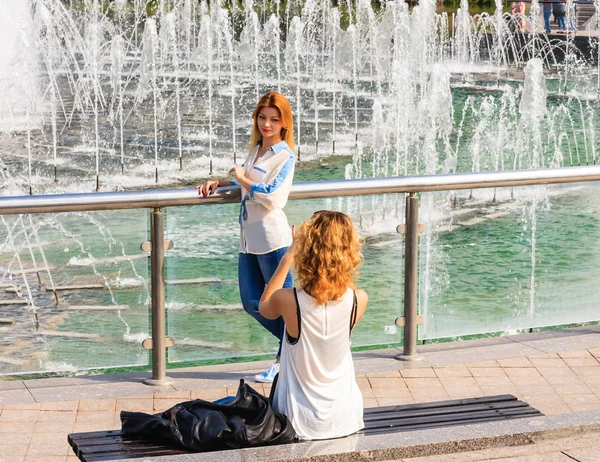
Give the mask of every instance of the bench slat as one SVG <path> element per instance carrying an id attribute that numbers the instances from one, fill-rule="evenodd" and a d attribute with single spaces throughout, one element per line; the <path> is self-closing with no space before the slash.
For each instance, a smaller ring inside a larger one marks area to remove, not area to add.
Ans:
<path id="1" fill-rule="evenodd" d="M 507 409 L 528 408 L 527 403 L 519 402 L 518 402 L 487 404 L 482 403 L 463 406 L 458 408 L 454 407 L 431 408 L 427 409 L 406 411 L 400 410 L 389 411 L 384 413 L 376 413 L 363 416 L 365 423 L 381 420 L 387 420 L 393 418 L 407 418 L 421 416 L 432 416 L 448 414 L 457 414 L 482 410 L 503 409 Z"/>
<path id="2" fill-rule="evenodd" d="M 399 410 L 404 411 L 426 409 L 433 409 L 441 407 L 459 407 L 465 405 L 485 403 L 515 402 L 519 402 L 515 396 L 508 394 L 505 395 L 500 395 L 484 397 L 469 398 L 421 403 L 368 408 L 364 410 L 364 415 L 378 414 L 376 413 L 388 412 L 391 410 Z"/>
<path id="3" fill-rule="evenodd" d="M 404 418 L 402 417 L 383 421 L 371 422 L 366 428 L 406 427 L 415 425 L 419 425 L 423 423 L 428 423 L 437 422 L 441 424 L 449 424 L 453 422 L 460 424 L 462 421 L 473 418 L 491 418 L 497 416 L 522 415 L 530 414 L 530 412 L 525 412 L 520 409 L 516 410 L 509 410 L 501 411 L 495 410 L 479 411 L 457 414 L 436 416 L 416 417 Z M 536 410 L 533 411 L 535 414 Z"/>
<path id="4" fill-rule="evenodd" d="M 405 427 L 398 426 L 383 428 L 366 428 L 359 432 L 365 435 L 385 434 L 395 432 L 411 431 L 449 426 L 451 426 L 447 423 L 441 422 L 433 422 L 425 424 L 417 424 Z M 464 425 L 497 421 L 510 420 L 521 418 L 529 416 L 534 417 L 541 415 L 539 412 L 532 413 L 528 415 L 524 414 L 512 415 L 500 415 L 483 418 L 472 418 L 463 420 L 454 424 L 455 425 Z"/>

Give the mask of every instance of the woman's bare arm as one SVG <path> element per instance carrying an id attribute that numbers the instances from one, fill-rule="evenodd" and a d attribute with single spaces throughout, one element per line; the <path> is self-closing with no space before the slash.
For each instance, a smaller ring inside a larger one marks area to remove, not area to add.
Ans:
<path id="1" fill-rule="evenodd" d="M 259 312 L 266 318 L 271 319 L 275 319 L 283 314 L 282 309 L 286 304 L 285 302 L 289 296 L 286 290 L 280 291 L 283 287 L 288 273 L 293 263 L 293 254 L 289 249 L 281 260 L 274 274 L 268 283 L 264 291 L 259 304 Z"/>

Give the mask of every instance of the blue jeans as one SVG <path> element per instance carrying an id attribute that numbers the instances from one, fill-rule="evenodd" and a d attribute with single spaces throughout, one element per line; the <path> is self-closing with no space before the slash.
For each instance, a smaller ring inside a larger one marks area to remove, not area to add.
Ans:
<path id="1" fill-rule="evenodd" d="M 545 27 L 546 34 L 547 33 L 551 33 L 551 26 L 550 19 L 552 12 L 552 10 L 548 10 L 544 9 L 543 12 Z"/>
<path id="2" fill-rule="evenodd" d="M 566 27 L 565 14 L 556 16 L 557 21 L 559 30 L 566 30 Z"/>
<path id="3" fill-rule="evenodd" d="M 265 254 L 259 255 L 239 253 L 238 271 L 239 287 L 242 304 L 245 311 L 253 317 L 264 327 L 279 340 L 279 349 L 276 357 L 280 358 L 281 348 L 281 343 L 285 330 L 283 316 L 273 320 L 263 317 L 259 312 L 258 307 L 260 299 L 267 284 L 275 272 L 281 259 L 288 249 L 285 247 Z M 289 288 L 293 287 L 292 275 L 288 272 L 283 288 Z"/>

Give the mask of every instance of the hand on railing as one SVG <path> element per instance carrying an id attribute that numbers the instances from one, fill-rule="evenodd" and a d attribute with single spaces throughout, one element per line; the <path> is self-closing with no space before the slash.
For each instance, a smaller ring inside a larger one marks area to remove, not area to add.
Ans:
<path id="1" fill-rule="evenodd" d="M 213 194 L 220 185 L 220 180 L 209 180 L 197 186 L 196 185 L 196 190 L 198 190 L 198 194 L 203 196 L 204 197 Z"/>

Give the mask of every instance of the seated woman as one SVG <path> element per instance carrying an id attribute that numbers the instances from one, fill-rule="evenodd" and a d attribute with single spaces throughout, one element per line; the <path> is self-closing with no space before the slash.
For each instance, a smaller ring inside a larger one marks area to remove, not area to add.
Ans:
<path id="1" fill-rule="evenodd" d="M 354 229 L 351 219 L 343 213 L 332 211 L 315 212 L 309 223 L 303 223 L 295 233 L 293 244 L 280 262 L 261 299 L 259 310 L 264 317 L 272 319 L 282 316 L 285 322 L 286 332 L 283 342 L 279 375 L 274 394 L 273 409 L 288 416 L 301 439 L 326 439 L 346 436 L 363 428 L 363 399 L 356 380 L 350 345 L 350 336 L 353 328 L 364 314 L 368 300 L 367 292 L 354 288 L 354 278 L 362 259 L 362 239 Z M 298 288 L 282 288 L 286 276 L 293 263 L 296 269 Z"/>

